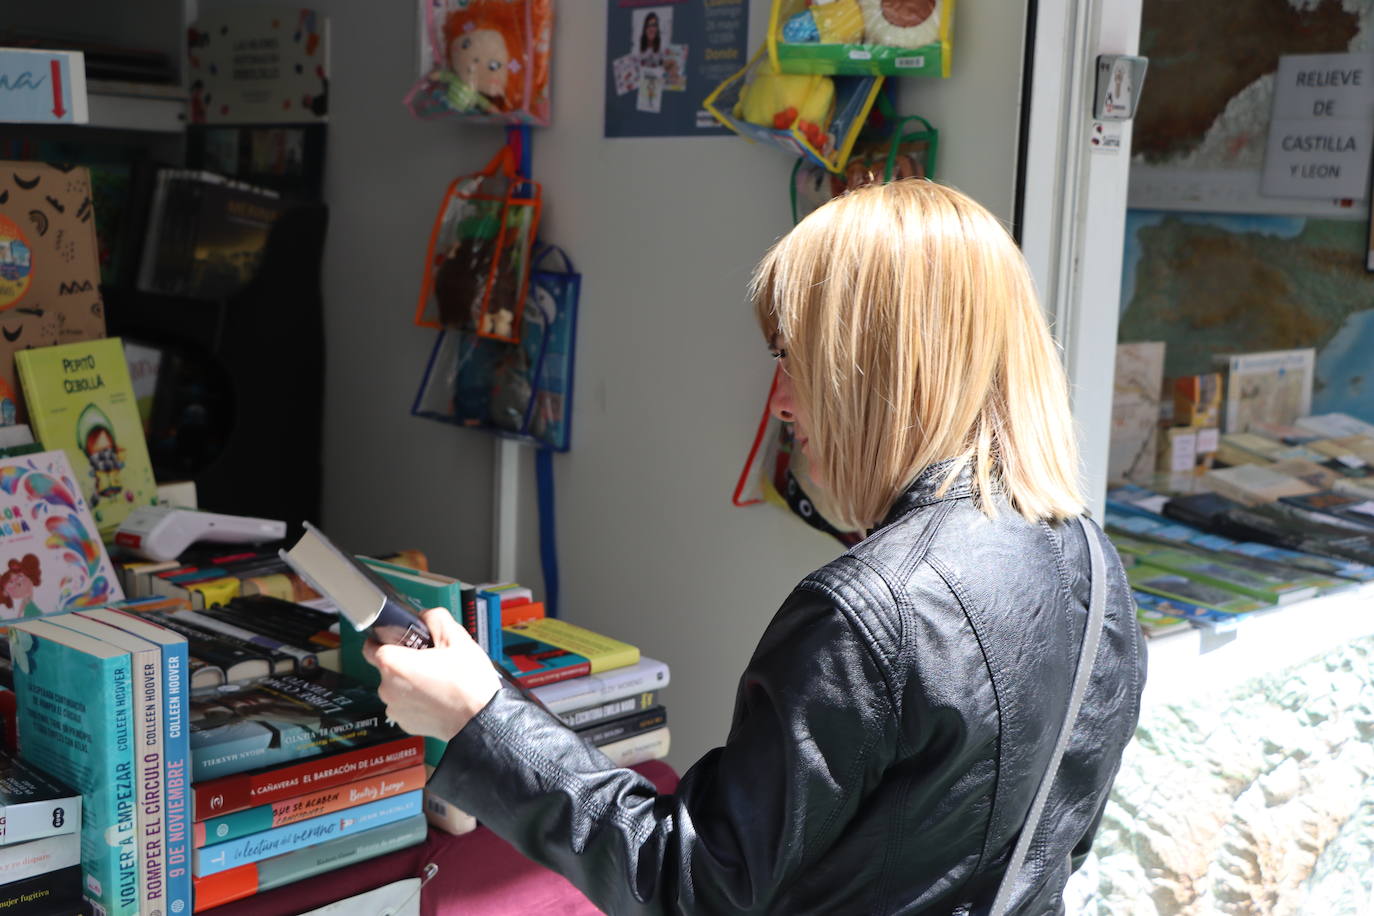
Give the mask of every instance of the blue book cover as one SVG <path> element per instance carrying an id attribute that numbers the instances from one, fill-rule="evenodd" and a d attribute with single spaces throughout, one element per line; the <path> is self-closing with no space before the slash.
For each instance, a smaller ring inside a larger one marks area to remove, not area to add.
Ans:
<path id="1" fill-rule="evenodd" d="M 162 659 L 163 718 L 163 766 L 166 881 L 168 914 L 189 914 L 192 910 L 191 840 L 190 779 L 190 748 L 188 710 L 190 673 L 186 639 L 182 635 L 121 611 L 102 609 L 83 614 L 159 645 Z"/>
<path id="2" fill-rule="evenodd" d="M 1236 629 L 1240 616 L 1215 610 L 1174 597 L 1166 598 L 1158 595 L 1136 590 L 1133 595 L 1139 608 L 1187 620 L 1199 627 L 1219 632 Z"/>
<path id="3" fill-rule="evenodd" d="M 110 916 L 139 916 L 139 852 L 137 843 L 134 753 L 135 725 L 130 653 L 41 619 L 10 623 L 9 636 L 24 758 L 72 786 L 83 794 L 81 847 L 84 893 Z"/>
<path id="4" fill-rule="evenodd" d="M 395 797 L 353 807 L 294 824 L 259 832 L 239 839 L 204 847 L 194 852 L 194 871 L 197 877 L 203 877 L 243 865 L 401 820 L 423 812 L 421 789 Z"/>
<path id="5" fill-rule="evenodd" d="M 483 590 L 477 590 L 477 599 L 479 603 L 485 603 L 489 636 L 488 654 L 494 660 L 499 660 L 502 656 L 504 647 L 503 640 L 501 610 L 501 596 L 495 592 Z"/>
<path id="6" fill-rule="evenodd" d="M 1241 542 L 1227 548 L 1228 552 L 1265 559 L 1358 582 L 1374 581 L 1374 566 L 1344 559 L 1319 556 L 1285 548 L 1252 542 Z"/>

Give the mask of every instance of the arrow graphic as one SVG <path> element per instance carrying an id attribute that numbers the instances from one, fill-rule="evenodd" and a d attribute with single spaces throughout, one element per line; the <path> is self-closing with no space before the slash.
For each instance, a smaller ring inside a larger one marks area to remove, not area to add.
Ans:
<path id="1" fill-rule="evenodd" d="M 60 120 L 66 112 L 62 104 L 61 62 L 54 58 L 50 63 L 50 71 L 52 79 L 53 95 L 53 114 Z"/>

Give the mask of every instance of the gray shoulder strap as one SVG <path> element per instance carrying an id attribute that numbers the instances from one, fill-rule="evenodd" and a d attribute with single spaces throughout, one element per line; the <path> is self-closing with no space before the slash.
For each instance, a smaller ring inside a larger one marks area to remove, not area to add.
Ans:
<path id="1" fill-rule="evenodd" d="M 1069 740 L 1090 680 L 1105 616 L 1106 590 L 1105 562 L 1101 546 L 1086 519 L 1079 518 L 1090 554 L 1091 587 L 1088 620 L 1073 680 L 1069 702 L 1049 763 L 1038 788 L 991 908 L 991 916 L 1003 916 L 1009 906 L 1014 886 L 1024 863 Z"/>

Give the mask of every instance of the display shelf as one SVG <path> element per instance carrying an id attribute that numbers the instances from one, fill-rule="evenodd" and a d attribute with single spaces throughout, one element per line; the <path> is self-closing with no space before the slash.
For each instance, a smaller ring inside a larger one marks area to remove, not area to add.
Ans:
<path id="1" fill-rule="evenodd" d="M 1374 582 L 1265 611 L 1242 614 L 1235 629 L 1222 633 L 1196 629 L 1174 632 L 1148 641 L 1148 675 L 1143 700 L 1146 705 L 1172 702 L 1201 693 L 1222 691 L 1259 674 L 1280 669 L 1317 656 L 1374 633 Z"/>
<path id="2" fill-rule="evenodd" d="M 168 133 L 178 133 L 184 131 L 186 123 L 186 97 L 153 97 L 96 91 L 92 86 L 88 91 L 89 121 L 86 127 Z"/>

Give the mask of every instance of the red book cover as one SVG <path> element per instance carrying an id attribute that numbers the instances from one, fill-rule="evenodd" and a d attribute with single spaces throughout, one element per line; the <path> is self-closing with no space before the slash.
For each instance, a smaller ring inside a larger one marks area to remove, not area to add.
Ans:
<path id="1" fill-rule="evenodd" d="M 292 765 L 260 769 L 194 784 L 193 821 L 200 821 L 358 780 L 371 775 L 424 763 L 424 740 L 416 735 L 402 738 L 323 757 L 314 757 Z"/>

